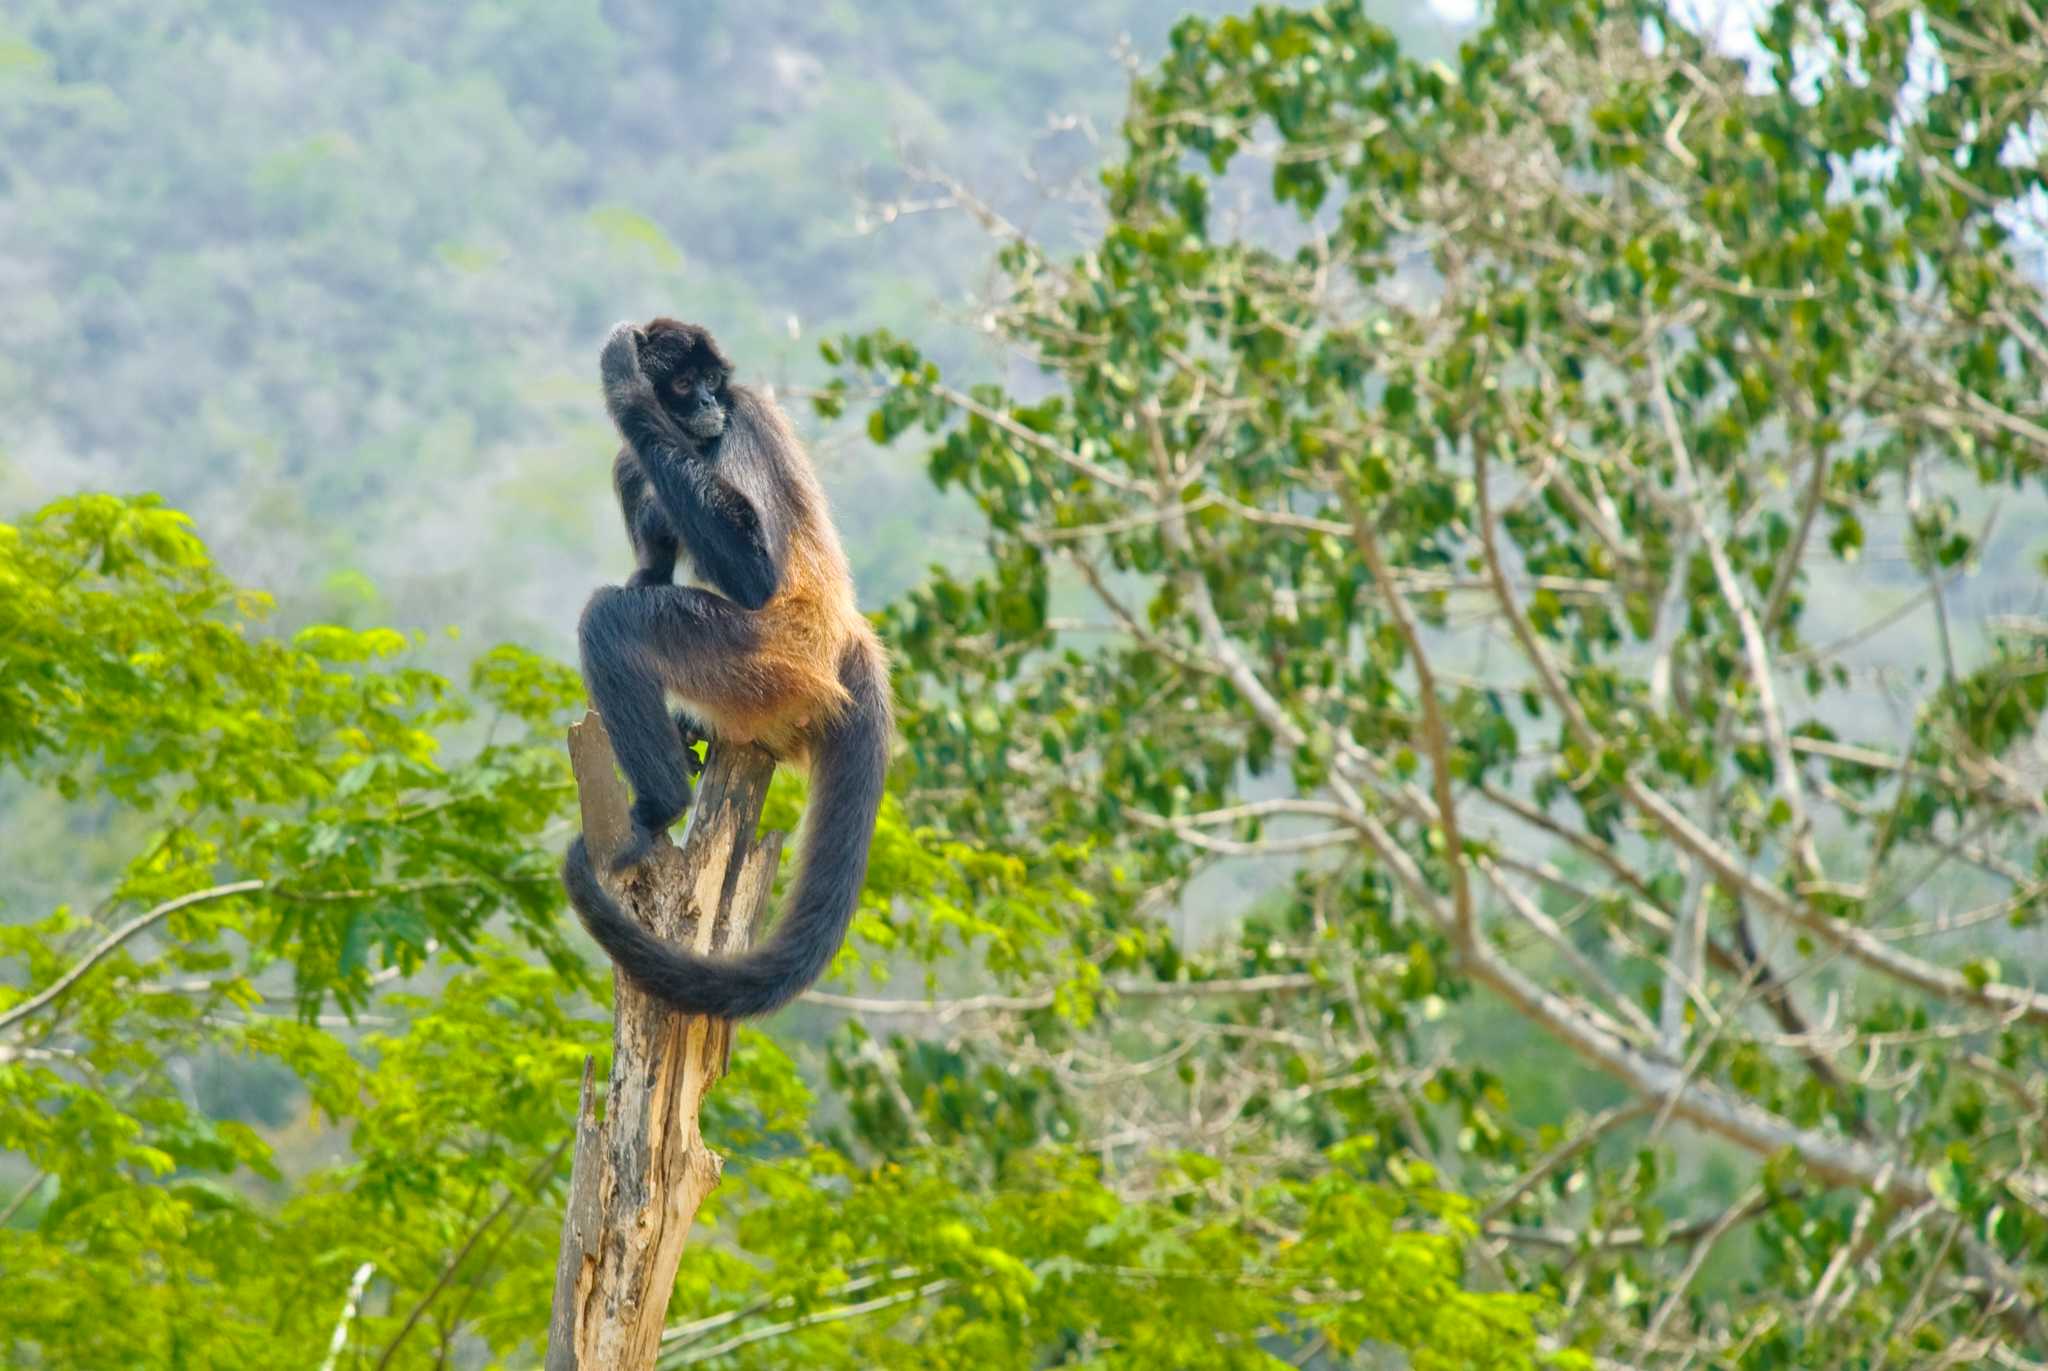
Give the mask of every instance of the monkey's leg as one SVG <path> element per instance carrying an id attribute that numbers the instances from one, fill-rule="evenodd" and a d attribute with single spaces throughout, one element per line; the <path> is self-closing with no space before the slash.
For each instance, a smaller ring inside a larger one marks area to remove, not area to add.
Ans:
<path id="1" fill-rule="evenodd" d="M 634 588 L 603 587 L 591 597 L 578 628 L 584 683 L 611 739 L 616 757 L 634 792 L 632 840 L 614 864 L 619 870 L 644 860 L 656 834 L 665 831 L 685 812 L 691 800 L 690 761 L 680 731 L 667 710 L 663 693 L 671 689 L 688 699 L 718 701 L 744 689 L 746 660 L 755 650 L 757 632 L 751 616 L 726 599 L 695 587 L 647 586 Z"/>

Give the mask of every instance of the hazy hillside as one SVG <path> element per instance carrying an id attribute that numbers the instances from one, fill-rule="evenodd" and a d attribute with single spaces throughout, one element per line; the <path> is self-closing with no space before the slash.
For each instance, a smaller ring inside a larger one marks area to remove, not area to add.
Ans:
<path id="1" fill-rule="evenodd" d="M 460 6 L 186 3 L 18 1 L 0 24 L 0 388 L 0 501 L 13 509 L 68 488 L 155 489 L 192 512 L 235 574 L 286 593 L 292 613 L 375 618 L 560 647 L 588 586 L 624 568 L 603 479 L 610 444 L 592 386 L 596 342 L 612 319 L 674 310 L 712 322 L 755 377 L 806 379 L 820 330 L 959 318 L 988 258 L 981 232 L 957 217 L 914 213 L 884 224 L 875 207 L 926 195 L 902 176 L 903 151 L 962 175 L 1040 233 L 1077 211 L 1057 191 L 1094 164 L 1094 136 L 1121 108 L 1120 35 L 1141 53 L 1157 50 L 1182 0 L 1106 0 L 1029 11 L 956 2 L 675 7 L 637 1 Z M 825 435 L 826 469 L 871 603 L 882 601 L 950 550 L 939 505 L 919 475 L 846 436 Z M 1410 38 L 1444 42 L 1427 20 Z"/>

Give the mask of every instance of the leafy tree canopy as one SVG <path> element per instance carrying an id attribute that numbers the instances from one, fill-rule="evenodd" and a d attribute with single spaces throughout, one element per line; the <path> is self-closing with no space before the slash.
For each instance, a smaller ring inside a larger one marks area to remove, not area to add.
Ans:
<path id="1" fill-rule="evenodd" d="M 1245 971 L 1305 970 L 1332 991 L 1379 962 L 1402 968 L 1366 990 L 1240 1012 L 1228 1051 L 1175 1055 L 1186 1088 L 1113 1104 L 1134 1138 L 1192 1137 L 1257 1171 L 1373 1120 L 1391 1155 L 1420 1154 L 1482 1197 L 1506 1280 L 1573 1291 L 1570 1341 L 1632 1364 L 1841 1365 L 2044 1346 L 2048 1181 L 2039 1151 L 2048 1004 L 2031 973 L 2048 883 L 2041 714 L 2048 701 L 2048 626 L 1960 589 L 1969 570 L 2038 554 L 2048 370 L 2041 264 L 2047 34 L 2031 4 L 1771 8 L 1749 60 L 1678 25 L 1660 5 L 1507 2 L 1455 69 L 1411 60 L 1351 2 L 1182 24 L 1162 65 L 1139 80 L 1104 187 L 1101 240 L 1069 254 L 1002 230 L 1003 290 L 987 319 L 1027 382 L 956 384 L 914 342 L 880 331 L 834 341 L 827 413 L 862 405 L 876 439 L 924 441 L 933 480 L 971 496 L 988 522 L 986 575 L 943 572 L 889 611 L 888 636 L 905 652 L 915 814 L 1025 850 L 1086 835 L 1102 845 L 1100 959 L 1112 961 L 1162 894 L 1200 905 L 1233 872 L 1266 896 Z"/>
<path id="2" fill-rule="evenodd" d="M 0 532 L 5 765 L 64 797 L 133 853 L 90 911 L 66 906 L 1 931 L 0 1098 L 0 1157 L 12 1163 L 0 1234 L 0 1347 L 21 1366 L 308 1366 L 338 1337 L 356 1366 L 521 1363 L 544 1329 L 581 1059 L 608 1050 L 603 987 L 563 942 L 554 864 L 570 789 L 557 729 L 582 695 L 571 671 L 509 647 L 482 655 L 466 689 L 412 666 L 403 634 L 313 626 L 281 641 L 263 631 L 264 598 L 227 583 L 181 515 L 154 501 L 91 496 L 63 500 Z M 1459 1250 L 1474 1233 L 1468 1207 L 1420 1172 L 1395 1185 L 1368 1173 L 1369 1148 L 1312 1177 L 1276 1178 L 1247 1199 L 1301 1227 L 1282 1255 L 1204 1191 L 1222 1177 L 1199 1153 L 1171 1160 L 1186 1186 L 1146 1204 L 1115 1187 L 1049 1080 L 958 1052 L 935 1072 L 950 1100 L 929 1125 L 884 1109 L 873 1041 L 849 1027 L 820 1046 L 851 1117 L 819 1133 L 826 1108 L 776 1041 L 751 1036 L 705 1127 L 741 1159 L 717 1201 L 716 1237 L 688 1266 L 665 1362 L 783 1361 L 794 1338 L 819 1365 L 1029 1366 L 1079 1338 L 1115 1365 L 1267 1365 L 1260 1341 L 1286 1326 L 1413 1347 L 1418 1366 L 1531 1365 L 1533 1303 L 1461 1287 Z M 999 975 L 1068 974 L 1057 902 L 1083 898 L 1061 874 L 1075 854 L 1024 864 L 908 829 L 893 808 L 878 836 L 865 945 L 935 960 L 971 940 Z M 916 1357 L 905 1361 L 893 1308 L 919 1320 Z M 802 798 L 783 785 L 768 822 L 788 826 Z M 1084 978 L 1057 1013 L 1086 1018 L 1093 1002 Z"/>

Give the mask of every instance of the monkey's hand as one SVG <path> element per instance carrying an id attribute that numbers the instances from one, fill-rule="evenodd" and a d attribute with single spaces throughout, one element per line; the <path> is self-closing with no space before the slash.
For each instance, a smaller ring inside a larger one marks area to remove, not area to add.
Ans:
<path id="1" fill-rule="evenodd" d="M 630 322 L 623 321 L 614 325 L 607 337 L 601 357 L 601 376 L 606 387 L 643 385 L 647 382 L 638 360 L 640 337 L 639 329 Z"/>

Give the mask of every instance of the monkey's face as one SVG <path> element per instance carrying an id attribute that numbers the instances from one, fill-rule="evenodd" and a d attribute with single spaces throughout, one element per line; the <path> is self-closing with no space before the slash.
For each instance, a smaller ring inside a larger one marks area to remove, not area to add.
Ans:
<path id="1" fill-rule="evenodd" d="M 664 403 L 681 428 L 693 438 L 705 441 L 721 436 L 726 426 L 727 418 L 723 394 L 725 382 L 723 374 L 717 370 L 685 369 L 671 378 L 663 395 Z"/>
<path id="2" fill-rule="evenodd" d="M 662 317 L 647 324 L 639 335 L 639 362 L 653 385 L 664 407 L 684 432 L 701 443 L 720 437 L 726 428 L 729 406 L 728 385 L 733 368 L 706 329 Z"/>

